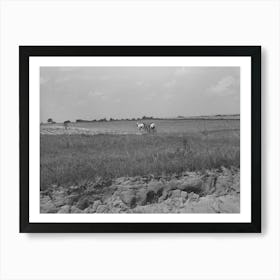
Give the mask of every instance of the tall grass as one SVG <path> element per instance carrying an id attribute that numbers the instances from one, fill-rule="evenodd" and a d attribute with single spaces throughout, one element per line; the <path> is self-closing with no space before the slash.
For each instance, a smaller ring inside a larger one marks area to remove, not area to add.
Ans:
<path id="1" fill-rule="evenodd" d="M 45 189 L 52 184 L 65 185 L 78 183 L 85 180 L 94 180 L 98 177 L 107 178 L 115 178 L 125 176 L 175 174 L 179 174 L 184 171 L 193 171 L 213 168 L 234 166 L 239 167 L 240 157 L 240 147 L 239 138 L 228 131 L 203 135 L 204 134 L 185 135 L 170 135 L 166 134 L 152 135 L 41 135 L 41 147 L 40 151 L 41 159 L 41 189 Z"/>

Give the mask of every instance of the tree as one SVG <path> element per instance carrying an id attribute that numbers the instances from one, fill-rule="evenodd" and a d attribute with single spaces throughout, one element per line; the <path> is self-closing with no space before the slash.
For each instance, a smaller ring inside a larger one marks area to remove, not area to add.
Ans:
<path id="1" fill-rule="evenodd" d="M 49 123 L 53 123 L 53 119 L 51 118 L 50 118 L 46 121 Z"/>
<path id="2" fill-rule="evenodd" d="M 153 116 L 143 116 L 142 119 L 144 120 L 149 119 L 153 119 Z"/>

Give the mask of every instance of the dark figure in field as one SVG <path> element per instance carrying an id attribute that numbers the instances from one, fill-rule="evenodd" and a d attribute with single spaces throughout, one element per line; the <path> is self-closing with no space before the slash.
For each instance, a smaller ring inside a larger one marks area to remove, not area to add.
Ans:
<path id="1" fill-rule="evenodd" d="M 145 123 L 144 124 L 144 130 L 148 132 L 149 133 L 150 132 L 150 128 L 149 124 Z"/>
<path id="2" fill-rule="evenodd" d="M 70 121 L 68 120 L 64 122 L 64 128 L 67 130 L 69 126 Z"/>

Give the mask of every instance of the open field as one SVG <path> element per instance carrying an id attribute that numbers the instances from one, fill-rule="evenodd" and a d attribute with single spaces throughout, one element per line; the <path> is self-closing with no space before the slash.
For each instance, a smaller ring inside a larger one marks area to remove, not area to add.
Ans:
<path id="1" fill-rule="evenodd" d="M 221 132 L 222 133 L 228 131 L 239 133 L 240 123 L 239 119 L 214 119 L 195 119 L 159 120 L 145 120 L 146 123 L 155 122 L 157 129 L 157 134 L 176 134 L 181 133 L 185 134 L 204 133 L 206 132 L 211 133 Z M 69 124 L 69 129 L 65 131 L 63 123 L 51 124 L 41 124 L 41 134 L 89 134 L 93 135 L 98 134 L 140 134 L 136 127 L 136 121 L 108 121 L 106 122 L 91 122 L 73 123 Z"/>
<path id="2" fill-rule="evenodd" d="M 96 193 L 98 188 L 102 188 L 105 196 L 105 189 L 117 191 L 113 186 L 120 177 L 125 182 L 137 182 L 141 181 L 144 185 L 139 189 L 145 190 L 146 204 L 137 205 L 134 191 L 130 192 L 128 203 L 129 209 L 133 209 L 137 206 L 158 203 L 158 198 L 162 196 L 162 191 L 167 189 L 184 191 L 194 193 L 199 197 L 216 194 L 216 178 L 228 176 L 227 181 L 234 182 L 235 188 L 234 192 L 235 196 L 230 197 L 230 201 L 234 201 L 234 207 L 223 212 L 238 212 L 239 206 L 239 191 L 235 192 L 239 185 L 239 177 L 240 149 L 239 120 L 155 120 L 157 130 L 155 134 L 140 133 L 136 127 L 136 121 L 123 121 L 84 123 L 70 124 L 70 128 L 65 130 L 62 124 L 41 125 L 40 153 L 41 159 L 41 187 L 42 195 L 41 202 L 45 200 L 47 204 L 54 203 L 49 201 L 50 193 L 55 192 L 65 193 L 74 188 L 80 195 L 78 200 L 70 205 L 64 203 L 59 206 L 72 206 L 81 199 L 85 200 L 85 193 L 90 189 L 92 193 Z M 180 189 L 181 184 L 177 184 L 175 189 L 170 187 L 169 180 L 176 179 L 189 180 L 190 174 L 201 181 L 198 185 L 204 188 L 198 187 L 200 191 L 196 191 L 195 187 L 187 189 Z M 146 185 L 154 180 L 162 185 L 160 196 L 154 194 L 155 198 L 149 198 L 149 192 Z M 219 184 L 219 193 L 228 194 L 232 190 L 227 182 L 225 189 Z M 94 201 L 88 201 L 78 209 L 85 209 L 93 206 Z M 144 209 L 136 208 L 141 212 L 157 212 L 149 207 Z M 215 183 L 209 183 L 207 179 L 210 173 Z M 182 208 L 187 212 L 197 212 L 188 207 Z M 49 208 L 43 207 L 40 211 L 47 212 Z M 99 190 L 99 204 L 103 205 Z M 61 208 L 55 208 L 52 212 L 58 212 Z M 142 182 L 142 178 L 148 178 L 146 183 Z M 185 176 L 186 172 L 194 172 Z M 123 212 L 130 212 L 126 208 Z M 217 201 L 212 201 L 216 206 Z"/>

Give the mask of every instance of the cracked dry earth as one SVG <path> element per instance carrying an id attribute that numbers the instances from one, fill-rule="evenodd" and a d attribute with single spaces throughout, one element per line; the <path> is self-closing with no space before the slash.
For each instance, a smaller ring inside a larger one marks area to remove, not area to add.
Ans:
<path id="1" fill-rule="evenodd" d="M 41 191 L 40 204 L 40 209 L 41 213 L 240 213 L 240 170 L 233 167 L 228 169 L 222 167 L 221 169 L 209 170 L 202 172 L 186 172 L 178 176 L 165 176 L 123 177 L 112 180 L 105 180 L 99 179 L 94 182 L 89 182 L 76 186 L 72 186 L 66 187 L 53 185 L 45 191 Z"/>

